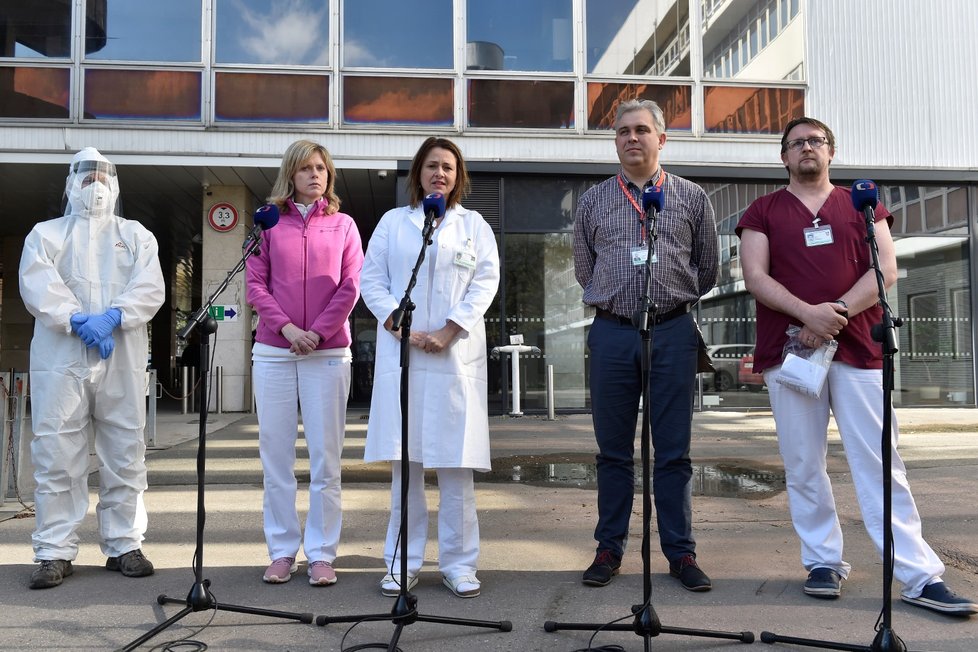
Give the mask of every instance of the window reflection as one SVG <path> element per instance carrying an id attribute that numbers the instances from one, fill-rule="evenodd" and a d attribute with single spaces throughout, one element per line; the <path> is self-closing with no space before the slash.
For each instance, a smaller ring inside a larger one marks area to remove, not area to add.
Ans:
<path id="1" fill-rule="evenodd" d="M 466 41 L 469 45 L 467 68 L 524 71 L 573 72 L 573 40 L 571 0 L 537 0 L 531 3 L 524 0 L 467 0 Z"/>
<path id="2" fill-rule="evenodd" d="M 69 95 L 70 71 L 66 68 L 1 67 L 0 72 L 0 117 L 21 118 L 69 118 Z"/>
<path id="3" fill-rule="evenodd" d="M 215 0 L 216 28 L 215 48 L 216 62 L 221 63 L 294 65 L 325 66 L 329 64 L 329 3 L 321 0 Z"/>
<path id="4" fill-rule="evenodd" d="M 222 121 L 315 122 L 327 122 L 329 118 L 329 76 L 315 75 L 259 74 L 218 72 L 215 78 L 215 118 Z"/>
<path id="5" fill-rule="evenodd" d="M 587 73 L 604 75 L 690 76 L 688 3 L 684 0 L 588 0 L 586 10 Z"/>
<path id="6" fill-rule="evenodd" d="M 358 0 L 344 3 L 343 65 L 347 67 L 446 69 L 453 69 L 453 17 L 452 0 Z"/>
<path id="7" fill-rule="evenodd" d="M 663 110 L 667 131 L 691 130 L 691 87 L 687 85 L 683 86 L 590 82 L 587 88 L 588 96 L 587 100 L 588 130 L 613 129 L 615 112 L 619 103 L 631 99 L 647 99 L 656 101 Z"/>
<path id="8" fill-rule="evenodd" d="M 386 123 L 414 125 L 448 126 L 454 124 L 454 96 L 452 79 L 428 78 L 397 78 L 395 84 L 391 77 L 375 77 L 343 76 L 344 104 L 343 120 L 345 124 Z"/>
<path id="9" fill-rule="evenodd" d="M 559 128 L 568 129 L 574 127 L 574 82 L 474 79 L 469 81 L 469 127 L 547 128 Z"/>
<path id="10" fill-rule="evenodd" d="M 791 120 L 804 114 L 804 93 L 803 89 L 784 88 L 731 87 L 706 87 L 704 91 L 705 128 L 708 133 L 752 133 L 781 134 L 786 124 Z"/>
<path id="11" fill-rule="evenodd" d="M 71 12 L 73 3 L 65 2 L 45 2 L 43 9 L 32 2 L 5 2 L 0 5 L 0 57 L 37 58 L 67 58 L 71 56 Z"/>
<path id="12" fill-rule="evenodd" d="M 799 3 L 795 0 L 703 0 L 703 33 L 704 75 L 709 78 L 748 79 L 771 81 L 803 79 L 804 34 Z"/>
<path id="13" fill-rule="evenodd" d="M 85 118 L 109 119 L 193 120 L 198 122 L 201 117 L 201 74 L 196 72 L 177 71 L 113 70 L 113 69 L 87 69 L 84 73 L 84 104 Z"/>
<path id="14" fill-rule="evenodd" d="M 99 2 L 88 0 L 86 8 L 89 14 L 85 30 L 87 58 L 97 60 L 181 62 L 198 62 L 202 60 L 201 49 L 201 0 L 168 0 L 164 2 L 133 2 L 129 0 L 103 0 Z M 96 12 L 104 6 L 104 21 Z"/>

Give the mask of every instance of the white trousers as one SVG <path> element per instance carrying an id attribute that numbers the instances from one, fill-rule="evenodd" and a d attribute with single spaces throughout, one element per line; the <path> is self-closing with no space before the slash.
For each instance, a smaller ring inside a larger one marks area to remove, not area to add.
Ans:
<path id="1" fill-rule="evenodd" d="M 851 567 L 843 559 L 843 538 L 826 464 L 829 410 L 834 416 L 840 432 L 865 527 L 880 555 L 883 541 L 882 413 L 883 399 L 881 370 L 861 369 L 833 361 L 820 399 L 812 398 L 778 384 L 776 380 L 780 367 L 769 369 L 764 374 L 776 423 L 780 452 L 785 468 L 789 506 L 794 527 L 801 540 L 801 557 L 805 568 L 828 567 L 847 577 Z M 898 430 L 895 413 L 892 418 L 892 526 L 895 557 L 894 578 L 903 584 L 902 594 L 916 598 L 927 584 L 940 580 L 945 566 L 922 537 L 920 518 L 907 481 L 905 466 L 897 451 Z"/>
<path id="2" fill-rule="evenodd" d="M 333 562 L 336 556 L 342 521 L 341 508 L 341 458 L 345 428 L 346 409 L 351 377 L 351 358 L 318 356 L 296 359 L 254 360 L 253 377 L 259 421 L 259 450 L 264 476 L 264 530 L 269 556 L 272 560 L 283 557 L 296 557 L 301 543 L 308 560 Z M 300 409 L 310 464 L 309 505 L 304 540 L 296 505 L 297 481 L 294 473 Z"/>
<path id="3" fill-rule="evenodd" d="M 439 493 L 438 522 L 438 547 L 439 569 L 446 577 L 476 573 L 479 553 L 479 527 L 476 509 L 473 470 L 466 468 L 436 468 Z M 407 567 L 409 576 L 416 576 L 422 568 L 428 528 L 428 514 L 424 488 L 424 469 L 420 463 L 410 462 L 408 490 L 408 546 Z M 391 514 L 385 545 L 384 556 L 387 570 L 398 577 L 400 572 L 400 555 L 399 534 L 401 514 L 401 461 L 392 461 Z"/>

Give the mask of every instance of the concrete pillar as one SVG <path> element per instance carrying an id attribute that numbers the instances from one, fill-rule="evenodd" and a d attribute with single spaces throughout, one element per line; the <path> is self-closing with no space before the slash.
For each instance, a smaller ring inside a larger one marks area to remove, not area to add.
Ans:
<path id="1" fill-rule="evenodd" d="M 251 195 L 244 186 L 210 186 L 203 196 L 202 217 L 202 301 L 206 301 L 217 289 L 241 258 L 241 246 L 251 227 L 254 204 Z M 233 277 L 228 287 L 214 300 L 214 306 L 225 306 L 225 320 L 218 320 L 217 336 L 211 342 L 214 365 L 223 367 L 223 412 L 247 412 L 251 405 L 251 382 L 252 310 L 246 303 L 245 271 Z M 227 231 L 218 230 L 212 223 L 216 220 L 221 228 L 227 224 L 219 219 L 227 215 L 226 211 L 215 220 L 209 219 L 209 214 L 220 213 L 219 204 L 228 204 L 237 212 L 237 223 Z M 215 377 L 211 376 L 209 410 L 216 413 Z M 234 318 L 228 319 L 226 309 L 233 306 Z"/>

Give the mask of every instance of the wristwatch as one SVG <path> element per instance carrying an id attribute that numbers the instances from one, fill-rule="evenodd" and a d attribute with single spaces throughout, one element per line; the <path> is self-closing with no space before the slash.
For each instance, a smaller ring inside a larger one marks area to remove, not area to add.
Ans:
<path id="1" fill-rule="evenodd" d="M 845 309 L 841 314 L 844 318 L 849 319 L 848 307 L 847 303 L 843 299 L 838 299 L 833 302 L 840 305 Z"/>

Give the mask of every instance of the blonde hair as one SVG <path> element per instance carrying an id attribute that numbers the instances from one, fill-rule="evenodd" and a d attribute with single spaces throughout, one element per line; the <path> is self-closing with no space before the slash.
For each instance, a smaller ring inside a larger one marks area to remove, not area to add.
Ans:
<path id="1" fill-rule="evenodd" d="M 324 146 L 309 140 L 300 140 L 294 142 L 288 147 L 283 156 L 279 172 L 270 194 L 267 198 L 266 202 L 276 204 L 282 211 L 286 210 L 288 200 L 292 198 L 295 190 L 292 179 L 301 166 L 312 157 L 318 153 L 326 164 L 327 172 L 327 184 L 323 196 L 328 202 L 325 214 L 333 214 L 339 211 L 341 201 L 335 192 L 335 184 L 336 176 L 335 169 L 331 156 Z"/>
<path id="2" fill-rule="evenodd" d="M 469 192 L 470 182 L 465 163 L 460 150 L 455 143 L 445 138 L 428 137 L 422 144 L 413 159 L 408 178 L 409 200 L 411 206 L 416 207 L 421 204 L 425 194 L 421 184 L 422 168 L 429 153 L 436 148 L 441 148 L 452 153 L 456 160 L 456 180 L 455 185 L 446 198 L 446 207 L 451 208 L 459 204 L 462 198 Z"/>

